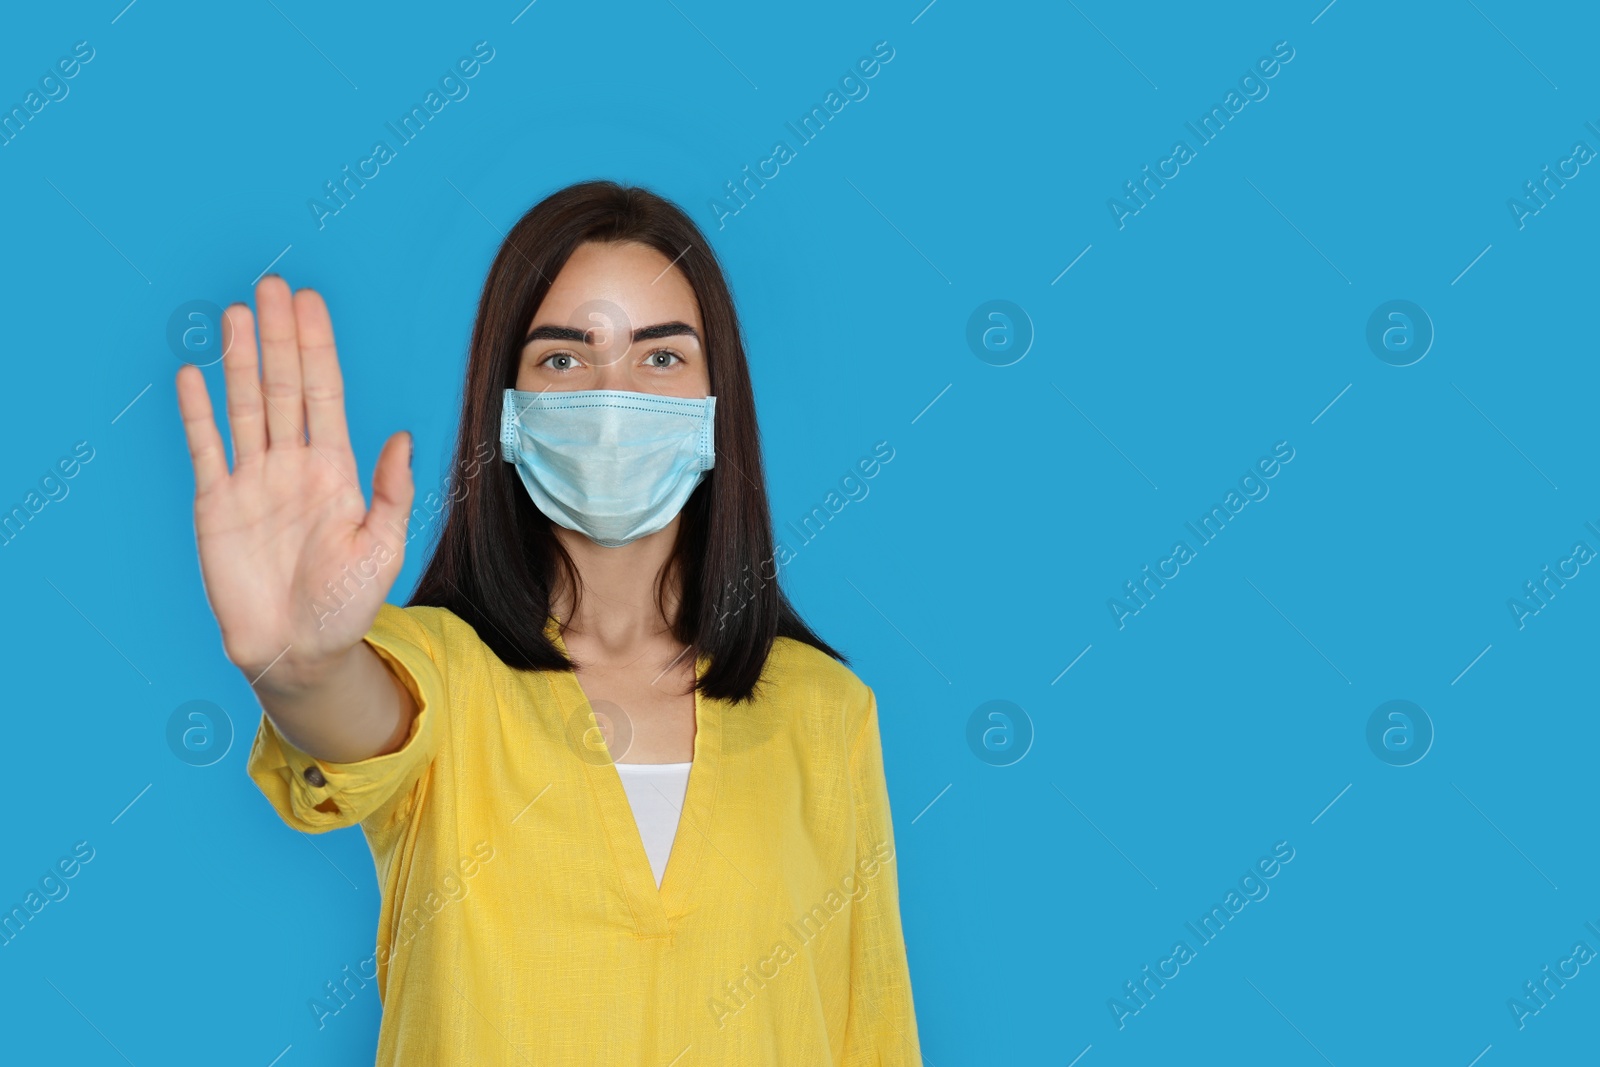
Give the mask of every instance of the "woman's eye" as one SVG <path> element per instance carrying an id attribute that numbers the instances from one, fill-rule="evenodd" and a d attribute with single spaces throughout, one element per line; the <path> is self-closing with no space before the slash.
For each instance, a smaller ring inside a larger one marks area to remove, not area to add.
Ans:
<path id="1" fill-rule="evenodd" d="M 541 361 L 542 365 L 558 371 L 571 370 L 575 363 L 573 356 L 566 353 L 555 353 Z"/>
<path id="2" fill-rule="evenodd" d="M 668 367 L 673 365 L 673 361 L 682 362 L 682 357 L 676 353 L 669 350 L 659 350 L 647 356 L 647 365 L 654 367 Z"/>

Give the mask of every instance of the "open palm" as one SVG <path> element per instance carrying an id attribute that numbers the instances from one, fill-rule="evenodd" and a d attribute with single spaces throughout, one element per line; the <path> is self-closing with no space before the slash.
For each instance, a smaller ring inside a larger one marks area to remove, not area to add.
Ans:
<path id="1" fill-rule="evenodd" d="M 204 585 L 230 660 L 254 682 L 270 669 L 269 683 L 290 685 L 352 648 L 370 629 L 403 561 L 405 523 L 414 492 L 409 466 L 410 439 L 403 431 L 388 438 L 376 464 L 370 510 L 361 490 L 345 417 L 342 381 L 329 314 L 320 296 L 309 288 L 292 293 L 284 279 L 268 275 L 255 289 L 260 321 L 259 371 L 255 326 L 248 306 L 236 303 L 225 311 L 223 333 L 227 412 L 234 452 L 231 474 L 202 372 L 189 365 L 176 376 L 179 404 L 195 476 L 195 530 Z"/>

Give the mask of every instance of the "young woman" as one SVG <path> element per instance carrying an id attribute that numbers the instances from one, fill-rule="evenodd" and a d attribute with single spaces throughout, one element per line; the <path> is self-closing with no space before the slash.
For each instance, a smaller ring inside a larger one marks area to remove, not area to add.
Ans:
<path id="1" fill-rule="evenodd" d="M 260 340 L 245 304 L 226 309 L 224 367 L 234 456 L 231 474 L 201 371 L 185 366 L 176 381 L 196 482 L 195 519 L 201 570 L 228 657 L 246 675 L 264 710 L 247 770 L 285 822 L 308 833 L 360 824 L 373 851 L 382 893 L 376 953 L 311 1008 L 320 1020 L 374 978 L 384 1007 L 378 1064 L 905 1065 L 921 1063 L 899 913 L 894 847 L 874 694 L 800 618 L 779 588 L 750 377 L 730 291 L 707 241 L 680 209 L 646 190 L 592 181 L 557 191 L 517 222 L 491 265 L 474 326 L 449 498 L 414 509 L 410 435 L 397 432 L 380 451 L 367 508 L 349 442 L 331 322 L 321 297 L 269 274 L 256 287 Z M 437 545 L 406 608 L 384 601 L 418 526 L 445 507 Z"/>

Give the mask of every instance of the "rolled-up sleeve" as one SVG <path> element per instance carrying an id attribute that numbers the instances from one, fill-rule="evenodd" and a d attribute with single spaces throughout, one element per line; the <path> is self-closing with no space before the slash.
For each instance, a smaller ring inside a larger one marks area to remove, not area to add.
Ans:
<path id="1" fill-rule="evenodd" d="M 445 733 L 446 688 L 440 636 L 425 623 L 424 609 L 400 608 L 385 602 L 365 639 L 410 693 L 418 708 L 405 743 L 397 751 L 354 762 L 338 763 L 316 759 L 288 742 L 264 713 L 247 764 L 247 772 L 283 820 L 294 829 L 316 833 L 346 827 L 371 819 L 377 829 L 410 815 L 425 787 L 427 773 Z"/>
<path id="2" fill-rule="evenodd" d="M 850 765 L 856 834 L 857 876 L 872 889 L 851 907 L 850 1002 L 842 1067 L 920 1067 L 922 1062 L 900 914 L 893 831 L 883 763 L 875 695 L 866 689 L 866 716 L 851 747 Z"/>

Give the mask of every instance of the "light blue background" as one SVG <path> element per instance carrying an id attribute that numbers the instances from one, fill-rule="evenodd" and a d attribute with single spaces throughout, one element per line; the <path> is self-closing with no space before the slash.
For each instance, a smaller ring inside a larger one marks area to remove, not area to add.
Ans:
<path id="1" fill-rule="evenodd" d="M 0 100 L 9 109 L 80 39 L 96 56 L 0 155 L 7 252 L 0 301 L 7 340 L 0 503 L 9 510 L 81 439 L 96 456 L 1 553 L 8 688 L 0 901 L 9 909 L 80 839 L 96 856 L 0 955 L 8 1059 L 86 1064 L 348 1064 L 372 1061 L 379 1013 L 374 985 L 319 1031 L 307 1001 L 372 951 L 379 890 L 359 830 L 309 838 L 285 828 L 243 772 L 260 709 L 223 654 L 199 577 L 167 319 L 186 300 L 244 300 L 267 265 L 327 296 L 338 334 L 363 482 L 386 435 L 413 430 L 419 491 L 444 477 L 477 292 L 502 232 L 544 194 L 588 176 L 643 183 L 684 205 L 723 256 L 748 332 L 777 523 L 800 519 L 880 440 L 896 457 L 784 572 L 796 602 L 879 695 L 909 959 L 927 1063 L 1547 1064 L 1592 1061 L 1600 1027 L 1600 967 L 1586 966 L 1520 1031 L 1506 1002 L 1600 926 L 1600 864 L 1594 849 L 1598 576 L 1588 566 L 1520 630 L 1506 602 L 1600 523 L 1594 447 L 1597 172 L 1589 165 L 1519 230 L 1506 201 L 1600 126 L 1594 15 L 1579 5 L 1306 3 L 1208 5 L 831 3 L 778 10 L 700 0 L 329 7 L 292 0 L 228 6 L 115 1 L 8 12 L 0 47 Z M 306 204 L 481 39 L 496 57 L 346 208 L 319 230 Z M 1120 1030 L 1108 1004 L 1280 840 L 1296 850 L 1269 888 Z M 1106 605 L 1281 440 L 1296 458 L 1122 630 Z M 1295 58 L 1123 229 L 1106 205 L 1281 40 Z M 709 203 L 881 40 L 895 58 L 723 229 Z M 1379 360 L 1363 340 L 1369 313 L 1390 298 L 1419 303 L 1438 332 L 1427 358 L 1401 369 Z M 1367 717 L 1391 698 L 1424 707 L 1438 736 L 1419 764 L 1393 768 L 1367 748 Z M 236 737 L 215 766 L 186 766 L 164 739 L 172 710 L 197 698 L 226 708 Z M 1036 336 L 1021 362 L 996 368 L 967 348 L 967 318 L 992 298 L 1024 307 Z M 1023 707 L 1036 735 L 1020 763 L 993 768 L 967 747 L 968 716 L 995 698 Z M 403 601 L 423 561 L 413 552 L 395 590 Z"/>

